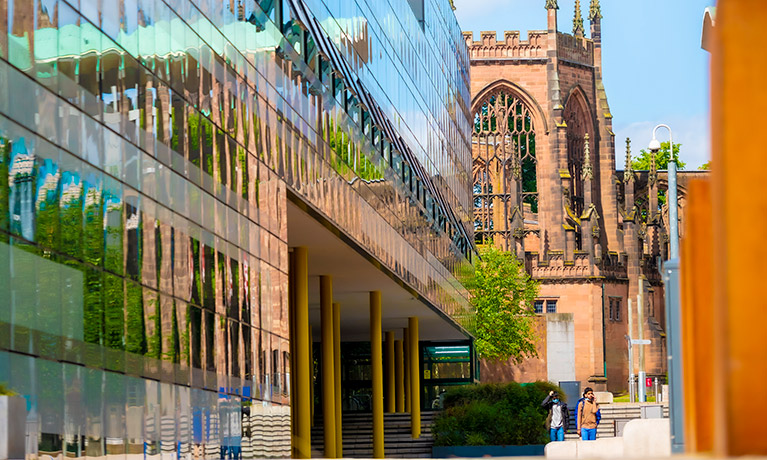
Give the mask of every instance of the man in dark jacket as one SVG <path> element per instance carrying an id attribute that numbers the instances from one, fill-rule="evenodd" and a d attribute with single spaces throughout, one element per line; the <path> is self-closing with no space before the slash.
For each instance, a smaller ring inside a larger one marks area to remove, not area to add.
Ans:
<path id="1" fill-rule="evenodd" d="M 559 399 L 559 394 L 551 390 L 549 395 L 545 398 L 541 405 L 546 408 L 549 412 L 546 423 L 546 425 L 549 430 L 551 441 L 564 441 L 564 433 L 567 431 L 569 422 L 569 413 L 566 404 Z"/>

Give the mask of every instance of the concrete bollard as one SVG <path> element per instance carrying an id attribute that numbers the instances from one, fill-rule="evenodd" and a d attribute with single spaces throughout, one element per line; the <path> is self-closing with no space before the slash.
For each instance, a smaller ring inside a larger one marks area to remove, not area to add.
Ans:
<path id="1" fill-rule="evenodd" d="M 635 419 L 626 424 L 623 433 L 623 457 L 630 458 L 654 458 L 671 456 L 670 426 L 669 419 L 659 419 Z"/>

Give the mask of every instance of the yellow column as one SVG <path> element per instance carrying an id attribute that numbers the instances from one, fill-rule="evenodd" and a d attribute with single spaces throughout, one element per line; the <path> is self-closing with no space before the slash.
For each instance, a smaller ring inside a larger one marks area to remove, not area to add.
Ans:
<path id="1" fill-rule="evenodd" d="M 315 396 L 314 392 L 315 388 L 314 381 L 315 383 L 314 363 L 313 334 L 313 327 L 309 324 L 309 332 L 308 336 L 309 344 L 309 368 L 308 370 L 309 374 L 310 390 L 310 405 L 309 409 L 310 413 L 310 423 L 311 427 L 314 427 L 314 416 L 315 408 L 314 406 Z"/>
<path id="2" fill-rule="evenodd" d="M 341 378 L 341 351 L 340 328 L 340 304 L 334 302 L 333 307 L 333 327 L 334 349 L 334 367 L 335 397 L 335 412 L 336 434 L 336 455 L 339 459 L 343 457 L 342 415 L 342 401 Z"/>
<path id="3" fill-rule="evenodd" d="M 395 390 L 396 412 L 401 413 L 405 411 L 404 388 L 404 378 L 403 345 L 403 340 L 395 340 Z"/>
<path id="4" fill-rule="evenodd" d="M 411 412 L 411 406 L 412 398 L 411 391 L 410 360 L 410 349 L 409 345 L 410 341 L 410 332 L 408 328 L 403 328 L 403 348 L 404 350 L 403 357 L 405 388 L 405 411 L 409 413 Z"/>
<path id="5" fill-rule="evenodd" d="M 386 367 L 386 390 L 385 409 L 387 413 L 391 413 L 395 412 L 395 383 L 394 348 L 394 331 L 387 331 L 385 335 L 386 349 L 385 361 Z"/>
<path id="6" fill-rule="evenodd" d="M 421 433 L 420 386 L 420 371 L 419 366 L 420 362 L 419 351 L 419 326 L 417 317 L 409 317 L 408 322 L 408 328 L 410 332 L 409 343 L 410 352 L 409 353 L 410 374 L 411 416 L 411 432 L 413 440 L 419 438 Z"/>
<path id="7" fill-rule="evenodd" d="M 293 458 L 297 457 L 296 443 L 297 439 L 297 430 L 296 425 L 298 416 L 296 390 L 297 392 L 296 377 L 296 354 L 295 301 L 295 252 L 289 251 L 288 281 L 289 323 L 290 351 L 290 355 L 293 359 L 291 363 L 290 376 L 290 397 L 291 419 L 291 454 Z"/>
<path id="8" fill-rule="evenodd" d="M 767 201 L 763 166 L 765 157 L 764 140 L 755 121 L 762 119 L 767 99 L 763 77 L 767 72 L 767 60 L 754 58 L 754 46 L 761 47 L 767 40 L 767 3 L 759 0 L 728 0 L 718 2 L 715 27 L 716 40 L 711 60 L 712 168 L 712 187 L 714 259 L 714 346 L 716 351 L 712 372 L 715 391 L 711 399 L 714 405 L 715 432 L 714 455 L 721 456 L 767 456 L 767 439 L 760 424 L 747 415 L 767 404 L 767 394 L 764 390 L 764 383 L 767 379 L 767 343 L 764 339 L 764 313 L 767 309 L 767 300 L 763 289 L 767 275 L 767 246 L 764 239 L 767 226 Z"/>
<path id="9" fill-rule="evenodd" d="M 294 251 L 295 274 L 294 281 L 295 290 L 294 294 L 295 304 L 295 338 L 296 362 L 295 366 L 296 378 L 296 407 L 298 416 L 296 422 L 295 454 L 298 459 L 311 459 L 311 425 L 309 416 L 311 403 L 310 398 L 310 359 L 308 299 L 308 256 L 306 247 L 296 247 Z"/>
<path id="10" fill-rule="evenodd" d="M 370 330 L 371 352 L 372 384 L 373 440 L 373 458 L 384 458 L 384 456 L 383 390 L 382 345 L 381 320 L 381 295 L 380 291 L 370 291 Z"/>
<path id="11" fill-rule="evenodd" d="M 333 358 L 334 353 L 333 332 L 332 280 L 331 276 L 325 275 L 320 277 L 321 348 L 322 355 L 321 359 L 322 365 L 321 377 L 322 383 L 323 420 L 324 428 L 324 457 L 329 458 L 336 458 L 335 397 L 335 384 L 334 380 L 335 372 Z"/>

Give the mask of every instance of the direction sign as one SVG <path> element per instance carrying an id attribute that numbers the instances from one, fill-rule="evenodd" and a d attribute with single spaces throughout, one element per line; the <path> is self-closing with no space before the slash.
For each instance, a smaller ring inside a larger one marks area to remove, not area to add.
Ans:
<path id="1" fill-rule="evenodd" d="M 639 339 L 632 339 L 631 342 L 632 345 L 647 345 L 651 344 L 651 341 L 648 339 L 641 340 Z"/>

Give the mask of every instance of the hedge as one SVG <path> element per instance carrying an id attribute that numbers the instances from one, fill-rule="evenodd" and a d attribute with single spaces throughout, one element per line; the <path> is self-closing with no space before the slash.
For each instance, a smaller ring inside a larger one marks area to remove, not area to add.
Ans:
<path id="1" fill-rule="evenodd" d="M 563 401 L 565 396 L 559 387 L 548 382 L 539 382 L 529 384 L 516 383 L 470 385 L 451 388 L 444 396 L 444 409 L 436 418 L 432 429 L 435 446 L 484 445 L 518 445 L 541 444 L 548 442 L 548 433 L 545 426 L 547 412 L 540 404 L 551 390 L 558 391 Z"/>

